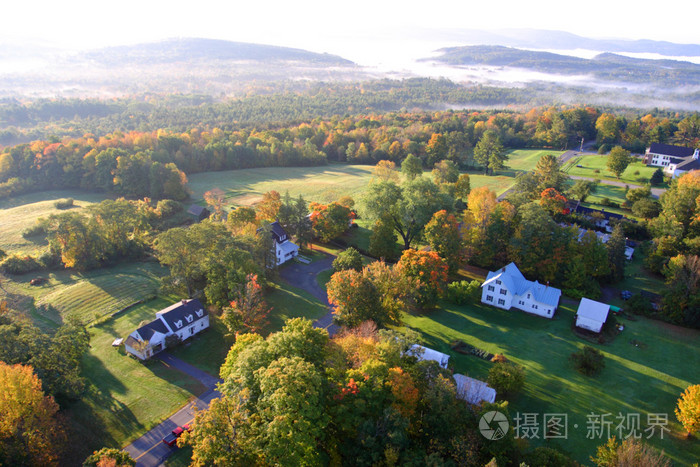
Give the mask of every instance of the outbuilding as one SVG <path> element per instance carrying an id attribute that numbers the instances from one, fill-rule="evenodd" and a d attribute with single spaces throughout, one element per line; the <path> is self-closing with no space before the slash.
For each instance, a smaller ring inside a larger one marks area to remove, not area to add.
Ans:
<path id="1" fill-rule="evenodd" d="M 596 333 L 600 333 L 603 325 L 606 321 L 610 310 L 610 306 L 587 298 L 582 298 L 577 311 L 576 318 L 576 326 Z"/>

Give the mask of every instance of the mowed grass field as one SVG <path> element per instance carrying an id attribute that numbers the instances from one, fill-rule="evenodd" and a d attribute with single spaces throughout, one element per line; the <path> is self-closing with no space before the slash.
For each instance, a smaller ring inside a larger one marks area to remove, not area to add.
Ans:
<path id="1" fill-rule="evenodd" d="M 696 439 L 686 440 L 681 426 L 673 414 L 679 394 L 688 386 L 699 382 L 697 370 L 700 366 L 700 331 L 682 328 L 643 318 L 636 321 L 621 320 L 626 328 L 611 344 L 595 345 L 605 356 L 606 367 L 599 376 L 590 378 L 580 374 L 573 369 L 568 360 L 569 354 L 591 343 L 578 338 L 570 331 L 576 306 L 562 305 L 553 321 L 515 310 L 507 311 L 479 304 L 464 306 L 445 304 L 442 309 L 423 315 L 404 315 L 405 325 L 419 332 L 426 346 L 451 355 L 450 362 L 454 371 L 485 381 L 492 363 L 478 358 L 457 353 L 450 348 L 451 341 L 460 340 L 491 353 L 501 353 L 526 369 L 525 389 L 509 406 L 512 417 L 517 413 L 537 413 L 542 424 L 542 414 L 563 413 L 568 415 L 568 439 L 547 441 L 571 454 L 578 461 L 588 465 L 589 457 L 604 440 L 587 438 L 587 415 L 609 413 L 613 424 L 611 436 L 615 431 L 617 414 L 640 414 L 643 439 L 659 449 L 663 449 L 676 465 L 689 465 L 700 457 L 700 442 Z M 670 432 L 660 439 L 658 429 L 655 436 L 647 440 L 647 414 L 666 413 Z M 645 344 L 639 348 L 631 344 L 632 339 Z M 541 439 L 531 442 L 535 446 L 544 444 Z"/>
<path id="2" fill-rule="evenodd" d="M 621 175 L 619 181 L 607 168 L 608 155 L 582 155 L 571 159 L 562 169 L 566 173 L 570 175 L 618 181 L 628 184 L 643 185 L 647 183 L 658 167 L 650 167 L 643 164 L 641 160 L 635 159 Z M 583 167 L 576 167 L 579 165 Z"/>
<path id="3" fill-rule="evenodd" d="M 359 199 L 372 177 L 373 166 L 359 165 L 330 164 L 326 166 L 315 167 L 263 168 L 193 174 L 188 177 L 193 200 L 202 202 L 204 193 L 215 188 L 223 190 L 226 196 L 225 204 L 240 205 L 251 205 L 258 201 L 266 191 L 276 190 L 283 195 L 287 190 L 293 198 L 301 194 L 307 201 L 327 203 L 346 195 Z M 469 172 L 472 188 L 486 186 L 499 194 L 508 189 L 514 182 L 514 177 L 521 172 L 532 170 L 541 156 L 545 154 L 552 154 L 558 157 L 562 152 L 545 150 L 509 150 L 508 168 L 489 177 L 478 172 Z M 430 176 L 430 171 L 426 171 L 426 176 Z"/>
<path id="4" fill-rule="evenodd" d="M 76 434 L 74 449 L 83 451 L 81 461 L 93 450 L 105 445 L 121 448 L 160 422 L 185 404 L 192 397 L 200 394 L 206 389 L 198 381 L 155 360 L 144 363 L 126 355 L 123 346 L 116 348 L 110 344 L 117 338 L 125 338 L 143 322 L 153 320 L 157 311 L 171 305 L 178 297 L 163 297 L 141 304 L 111 320 L 90 328 L 91 348 L 83 363 L 83 375 L 87 380 L 87 390 L 81 399 L 68 408 L 69 421 Z"/>
<path id="5" fill-rule="evenodd" d="M 47 243 L 43 237 L 26 239 L 22 235 L 22 231 L 34 225 L 39 218 L 46 218 L 53 214 L 70 211 L 56 209 L 53 204 L 56 200 L 73 197 L 75 206 L 70 210 L 77 210 L 106 199 L 105 195 L 75 191 L 48 191 L 18 196 L 8 200 L 0 201 L 0 248 L 9 254 L 35 254 L 46 247 Z"/>

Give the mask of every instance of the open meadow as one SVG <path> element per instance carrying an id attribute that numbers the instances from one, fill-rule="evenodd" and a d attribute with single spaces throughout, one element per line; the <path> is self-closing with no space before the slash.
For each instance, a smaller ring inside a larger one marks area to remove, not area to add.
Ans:
<path id="1" fill-rule="evenodd" d="M 643 185 L 649 182 L 649 180 L 658 167 L 653 167 L 647 166 L 639 159 L 635 159 L 626 169 L 618 180 L 607 168 L 607 155 L 586 154 L 578 156 L 571 159 L 562 168 L 563 172 L 575 176 L 582 176 L 591 178 L 618 181 L 628 184 Z"/>
<path id="2" fill-rule="evenodd" d="M 659 429 L 648 442 L 666 453 L 676 464 L 687 465 L 700 458 L 700 442 L 684 439 L 684 431 L 673 413 L 679 395 L 687 386 L 697 383 L 697 370 L 700 366 L 700 351 L 697 346 L 700 331 L 682 328 L 643 318 L 633 321 L 620 319 L 626 328 L 611 343 L 603 345 L 592 344 L 605 355 L 606 368 L 596 377 L 586 377 L 575 371 L 568 361 L 569 354 L 591 343 L 575 336 L 571 330 L 576 307 L 568 304 L 560 306 L 554 319 L 550 320 L 527 314 L 518 310 L 507 311 L 480 304 L 462 306 L 443 304 L 439 310 L 419 315 L 404 315 L 404 325 L 419 332 L 425 345 L 450 355 L 450 363 L 454 371 L 485 381 L 492 363 L 470 355 L 459 354 L 451 349 L 450 343 L 460 340 L 491 353 L 502 353 L 509 359 L 525 368 L 526 376 L 524 391 L 509 405 L 510 414 L 537 413 L 541 425 L 543 414 L 563 413 L 568 415 L 568 439 L 553 439 L 546 442 L 560 447 L 578 461 L 587 464 L 596 447 L 604 442 L 602 438 L 587 439 L 587 415 L 608 413 L 612 423 L 611 436 L 619 423 L 615 416 L 640 413 L 642 434 L 646 440 L 647 414 L 662 413 L 667 416 L 669 431 L 660 439 Z M 531 440 L 533 445 L 547 445 L 540 440 Z"/>

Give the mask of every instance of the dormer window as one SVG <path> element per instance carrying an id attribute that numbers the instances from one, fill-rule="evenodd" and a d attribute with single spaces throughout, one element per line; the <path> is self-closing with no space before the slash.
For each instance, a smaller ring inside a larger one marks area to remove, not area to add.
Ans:
<path id="1" fill-rule="evenodd" d="M 201 318 L 204 314 L 204 310 L 202 309 L 198 309 L 200 310 L 196 310 L 196 312 L 197 316 Z"/>
<path id="2" fill-rule="evenodd" d="M 503 284 L 502 283 L 500 280 L 496 280 L 496 284 L 499 285 Z"/>
<path id="3" fill-rule="evenodd" d="M 174 323 L 177 329 L 178 329 L 182 328 L 183 324 L 182 320 L 177 320 L 179 321 L 175 321 Z"/>
<path id="4" fill-rule="evenodd" d="M 194 319 L 194 316 L 190 314 L 191 315 L 187 315 L 185 318 L 188 323 L 192 323 Z"/>

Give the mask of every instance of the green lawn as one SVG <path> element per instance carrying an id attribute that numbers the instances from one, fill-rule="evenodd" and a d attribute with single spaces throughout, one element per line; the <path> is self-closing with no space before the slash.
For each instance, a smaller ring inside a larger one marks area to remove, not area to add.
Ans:
<path id="1" fill-rule="evenodd" d="M 259 201 L 263 193 L 274 189 L 283 195 L 288 190 L 291 196 L 296 197 L 301 194 L 307 201 L 328 202 L 336 200 L 346 194 L 357 198 L 369 182 L 374 167 L 366 165 L 342 165 L 338 164 L 318 167 L 306 167 L 264 168 L 202 173 L 190 175 L 188 185 L 193 192 L 192 197 L 196 200 L 203 198 L 203 193 L 216 187 L 226 192 L 226 204 L 249 205 Z"/>
<path id="2" fill-rule="evenodd" d="M 125 338 L 143 322 L 154 319 L 155 312 L 172 304 L 176 297 L 154 299 L 137 306 L 114 319 L 91 328 L 91 348 L 83 363 L 83 375 L 88 381 L 87 389 L 81 400 L 68 407 L 69 422 L 80 442 L 74 444 L 74 449 L 83 451 L 82 460 L 93 450 L 105 445 L 116 447 L 122 447 L 147 431 L 184 405 L 190 397 L 201 394 L 205 389 L 199 382 L 176 370 L 168 368 L 158 361 L 142 363 L 126 355 L 123 346 L 118 349 L 111 346 L 112 341 L 118 337 Z"/>
<path id="3" fill-rule="evenodd" d="M 580 176 L 618 181 L 628 184 L 643 185 L 647 183 L 658 167 L 648 167 L 639 160 L 635 159 L 622 174 L 619 180 L 607 169 L 607 155 L 584 155 L 573 158 L 563 167 L 563 171 L 570 175 Z M 579 165 L 583 167 L 576 167 Z"/>
<path id="4" fill-rule="evenodd" d="M 75 191 L 47 191 L 18 196 L 7 200 L 0 201 L 0 247 L 8 253 L 27 254 L 34 254 L 46 248 L 47 242 L 43 237 L 36 237 L 28 239 L 23 238 L 21 234 L 23 230 L 34 225 L 39 218 L 46 218 L 52 214 L 69 211 L 56 209 L 53 204 L 57 199 L 68 198 L 74 198 L 75 206 L 70 211 L 76 211 L 91 204 L 97 203 L 105 199 L 105 195 Z"/>
<path id="5" fill-rule="evenodd" d="M 300 317 L 307 318 L 314 321 L 324 315 L 328 312 L 328 308 L 317 299 L 308 293 L 300 289 L 288 285 L 281 282 L 272 284 L 273 288 L 265 297 L 268 305 L 272 307 L 272 311 L 270 315 L 269 325 L 264 329 L 263 335 L 281 330 L 286 320 L 293 318 Z"/>
<path id="6" fill-rule="evenodd" d="M 439 311 L 421 316 L 405 315 L 405 324 L 421 333 L 424 343 L 429 347 L 451 355 L 450 362 L 455 372 L 485 380 L 492 363 L 470 356 L 459 354 L 451 350 L 450 343 L 458 339 L 492 353 L 501 353 L 526 368 L 526 385 L 523 392 L 511 405 L 511 412 L 543 414 L 548 413 L 568 413 L 569 438 L 565 440 L 550 440 L 580 462 L 589 463 L 588 458 L 603 441 L 599 439 L 586 439 L 587 414 L 594 413 L 641 413 L 643 430 L 646 426 L 647 413 L 667 413 L 671 432 L 662 440 L 655 438 L 649 441 L 657 448 L 664 449 L 674 462 L 685 465 L 700 457 L 700 441 L 688 441 L 679 436 L 682 430 L 673 413 L 678 396 L 687 386 L 697 383 L 697 370 L 700 366 L 699 331 L 673 327 L 659 322 L 641 318 L 637 321 L 624 322 L 625 330 L 610 345 L 596 345 L 606 356 L 606 367 L 598 377 L 588 378 L 574 371 L 567 359 L 570 354 L 583 346 L 584 342 L 573 335 L 570 328 L 576 310 L 569 306 L 562 306 L 552 321 L 516 310 L 506 311 L 482 305 L 459 306 L 446 304 Z M 629 343 L 632 339 L 645 343 L 647 348 L 635 347 Z"/>

